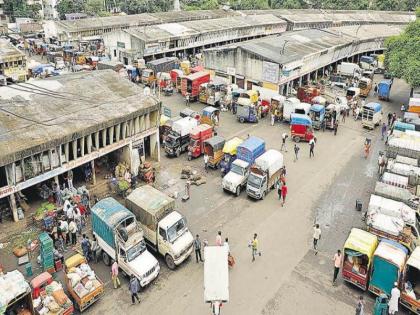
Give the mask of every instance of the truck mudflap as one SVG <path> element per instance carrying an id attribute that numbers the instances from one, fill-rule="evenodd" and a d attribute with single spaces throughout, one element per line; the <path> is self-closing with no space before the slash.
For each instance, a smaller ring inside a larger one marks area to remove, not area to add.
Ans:
<path id="1" fill-rule="evenodd" d="M 409 310 L 415 314 L 420 315 L 420 301 L 414 299 L 409 296 L 403 291 L 401 293 L 400 303 Z"/>
<path id="2" fill-rule="evenodd" d="M 174 264 L 177 266 L 181 264 L 184 261 L 192 254 L 193 249 L 193 245 L 192 243 L 189 247 L 178 259 L 174 260 Z"/>

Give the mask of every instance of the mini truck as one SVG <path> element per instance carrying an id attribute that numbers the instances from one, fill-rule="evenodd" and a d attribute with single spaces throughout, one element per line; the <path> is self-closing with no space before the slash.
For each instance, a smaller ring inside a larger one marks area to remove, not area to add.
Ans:
<path id="1" fill-rule="evenodd" d="M 98 241 L 98 244 L 102 251 L 102 258 L 105 264 L 110 266 L 112 261 L 117 261 L 120 269 L 127 275 L 134 275 L 139 281 L 141 286 L 145 287 L 158 276 L 160 269 L 159 263 L 153 255 L 147 251 L 143 236 L 143 232 L 137 222 L 134 214 L 111 197 L 109 197 L 101 200 L 92 207 L 92 230 Z"/>
<path id="2" fill-rule="evenodd" d="M 134 190 L 126 199 L 126 206 L 135 214 L 141 225 L 144 231 L 144 236 L 147 243 L 152 250 L 163 256 L 169 269 L 174 269 L 189 257 L 193 250 L 193 237 L 187 226 L 186 219 L 178 212 L 174 210 L 175 206 L 175 200 L 149 185 L 146 185 Z"/>
<path id="3" fill-rule="evenodd" d="M 420 294 L 419 290 L 420 286 L 420 247 L 417 247 L 411 254 L 406 263 L 404 267 L 402 279 L 401 284 L 401 294 L 400 303 L 408 309 L 415 314 L 420 315 Z"/>
<path id="4" fill-rule="evenodd" d="M 265 195 L 273 188 L 274 188 L 275 184 L 279 179 L 281 174 L 281 169 L 283 166 L 283 155 L 279 151 L 271 149 L 262 154 L 261 156 L 256 159 L 254 165 L 250 167 L 252 168 L 248 177 L 246 191 L 247 195 L 255 199 L 264 199 Z"/>
<path id="5" fill-rule="evenodd" d="M 175 156 L 179 157 L 181 153 L 188 150 L 188 146 L 190 141 L 190 134 L 193 129 L 198 125 L 198 121 L 196 119 L 189 117 L 185 117 L 181 119 L 174 122 L 172 126 L 172 129 L 167 136 L 165 142 L 165 151 L 168 156 Z"/>
<path id="6" fill-rule="evenodd" d="M 362 126 L 366 127 L 370 129 L 374 129 L 375 127 L 376 126 L 380 124 L 382 120 L 382 108 L 381 104 L 377 103 L 372 103 L 372 102 L 367 104 L 362 107 Z"/>
<path id="7" fill-rule="evenodd" d="M 242 188 L 246 186 L 247 180 L 249 173 L 250 166 L 254 163 L 255 159 L 261 155 L 265 152 L 265 143 L 262 139 L 255 137 L 250 137 L 237 147 L 237 158 L 231 165 L 231 169 L 224 177 L 222 181 L 222 186 L 223 190 L 232 192 L 239 196 L 241 192 Z"/>
<path id="8" fill-rule="evenodd" d="M 204 143 L 205 141 L 213 136 L 213 128 L 209 125 L 205 124 L 201 124 L 192 129 L 191 133 L 190 134 L 190 142 L 188 146 L 188 160 L 199 157 L 204 151 Z"/>

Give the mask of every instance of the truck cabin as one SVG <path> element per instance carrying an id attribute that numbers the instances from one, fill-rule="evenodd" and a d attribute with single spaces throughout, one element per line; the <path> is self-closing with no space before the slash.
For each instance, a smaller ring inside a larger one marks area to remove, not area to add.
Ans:
<path id="1" fill-rule="evenodd" d="M 247 184 L 254 188 L 259 189 L 265 185 L 267 180 L 266 176 L 265 176 L 263 171 L 257 167 L 252 166 L 251 169 L 250 176 L 249 174 Z"/>
<path id="2" fill-rule="evenodd" d="M 311 104 L 305 103 L 300 103 L 295 106 L 295 108 L 294 113 L 297 114 L 308 115 L 310 114 Z"/>
<path id="3" fill-rule="evenodd" d="M 347 85 L 346 78 L 343 77 L 339 75 L 331 75 L 330 78 L 330 82 L 335 83 L 340 85 L 338 86 L 345 86 Z"/>
<path id="4" fill-rule="evenodd" d="M 359 81 L 358 88 L 363 89 L 368 89 L 371 84 L 371 80 L 367 78 L 361 78 Z"/>
<path id="5" fill-rule="evenodd" d="M 246 176 L 247 170 L 249 165 L 247 162 L 237 159 L 232 163 L 231 168 L 231 170 L 230 171 L 238 175 L 242 176 Z"/>
<path id="6" fill-rule="evenodd" d="M 178 212 L 173 211 L 164 218 L 159 222 L 159 234 L 163 239 L 169 241 L 167 242 L 173 243 L 188 230 L 186 218 L 179 214 Z"/>
<path id="7" fill-rule="evenodd" d="M 325 108 L 323 105 L 317 104 L 315 104 L 311 106 L 310 112 L 310 116 L 313 122 L 321 122 L 324 120 L 325 112 Z"/>
<path id="8" fill-rule="evenodd" d="M 172 130 L 171 130 L 167 136 L 166 137 L 165 141 L 165 145 L 172 148 L 180 146 L 180 135 L 176 132 Z"/>

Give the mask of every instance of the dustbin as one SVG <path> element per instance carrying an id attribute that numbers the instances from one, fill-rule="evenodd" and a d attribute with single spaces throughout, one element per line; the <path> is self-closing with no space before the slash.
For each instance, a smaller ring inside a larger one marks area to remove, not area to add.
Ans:
<path id="1" fill-rule="evenodd" d="M 357 211 L 362 211 L 362 204 L 361 200 L 357 199 L 356 201 L 356 205 L 355 207 Z"/>
<path id="2" fill-rule="evenodd" d="M 31 263 L 27 263 L 25 266 L 26 275 L 29 277 L 31 277 L 33 274 L 32 268 L 32 264 Z"/>

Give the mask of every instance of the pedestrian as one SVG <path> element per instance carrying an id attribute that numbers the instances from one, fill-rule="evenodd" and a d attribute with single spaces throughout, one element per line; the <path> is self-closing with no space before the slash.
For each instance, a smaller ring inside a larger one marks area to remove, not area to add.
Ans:
<path id="1" fill-rule="evenodd" d="M 69 224 L 69 230 L 71 242 L 72 245 L 76 245 L 77 241 L 77 226 L 74 220 L 72 219 Z"/>
<path id="2" fill-rule="evenodd" d="M 334 127 L 333 125 L 334 129 L 334 136 L 336 136 L 338 129 L 338 122 L 337 119 L 334 123 Z"/>
<path id="3" fill-rule="evenodd" d="M 198 234 L 197 234 L 193 244 L 194 246 L 195 253 L 196 259 L 197 264 L 199 261 L 203 262 L 201 254 L 201 241 Z"/>
<path id="4" fill-rule="evenodd" d="M 391 126 L 393 126 L 395 122 L 397 117 L 395 112 L 394 114 L 393 112 L 391 120 Z"/>
<path id="5" fill-rule="evenodd" d="M 387 116 L 388 120 L 388 126 L 392 125 L 391 124 L 392 117 L 392 113 L 389 112 Z"/>
<path id="6" fill-rule="evenodd" d="M 341 112 L 342 118 L 342 122 L 345 123 L 346 114 L 346 110 L 344 108 Z"/>
<path id="7" fill-rule="evenodd" d="M 314 151 L 315 141 L 313 137 L 309 142 L 310 149 L 309 156 L 311 159 L 311 156 L 314 157 Z M 335 124 L 337 122 L 336 120 Z"/>
<path id="8" fill-rule="evenodd" d="M 72 190 L 74 189 L 73 182 L 73 173 L 70 169 L 70 171 L 68 171 L 68 187 L 71 191 Z"/>
<path id="9" fill-rule="evenodd" d="M 117 261 L 116 261 L 112 264 L 111 271 L 111 276 L 114 288 L 115 289 L 116 289 L 121 286 L 121 285 L 120 281 L 118 277 L 119 271 L 119 269 Z"/>
<path id="10" fill-rule="evenodd" d="M 73 209 L 73 216 L 75 223 L 76 223 L 79 235 L 83 234 L 82 233 L 82 227 L 83 229 L 82 222 L 82 217 L 80 211 L 77 206 L 74 206 Z"/>
<path id="11" fill-rule="evenodd" d="M 318 252 L 317 245 L 318 247 L 318 243 L 321 238 L 321 230 L 318 223 L 314 225 L 313 242 L 313 249 L 315 250 L 315 254 L 316 256 Z"/>
<path id="12" fill-rule="evenodd" d="M 383 123 L 382 126 L 381 130 L 381 134 L 382 138 L 380 139 L 384 140 L 387 132 L 387 127 L 385 123 Z"/>
<path id="13" fill-rule="evenodd" d="M 68 222 L 64 220 L 61 220 L 59 224 L 59 228 L 61 235 L 63 239 L 64 244 L 63 244 L 65 249 L 66 246 L 68 237 Z"/>
<path id="14" fill-rule="evenodd" d="M 280 151 L 283 151 L 283 148 L 287 154 L 286 139 L 288 138 L 288 134 L 287 133 L 283 133 L 282 136 L 282 143 Z"/>
<path id="15" fill-rule="evenodd" d="M 55 235 L 55 241 L 54 245 L 57 250 L 62 253 L 65 252 L 63 237 L 60 235 L 59 237 L 56 233 Z"/>
<path id="16" fill-rule="evenodd" d="M 223 247 L 224 245 L 227 249 L 229 255 L 230 252 L 230 248 L 229 245 L 228 241 L 229 242 L 228 238 L 225 238 L 225 240 L 223 244 Z"/>
<path id="17" fill-rule="evenodd" d="M 298 155 L 300 148 L 296 145 L 298 144 L 294 144 L 294 150 L 295 156 L 294 161 L 295 163 L 298 159 Z"/>
<path id="18" fill-rule="evenodd" d="M 82 236 L 81 244 L 83 255 L 89 263 L 90 259 L 90 253 L 91 245 L 89 241 L 87 236 L 84 233 Z"/>
<path id="19" fill-rule="evenodd" d="M 383 153 L 380 153 L 378 159 L 378 172 L 379 176 L 380 174 L 381 176 L 384 171 L 386 162 L 385 159 L 385 158 Z"/>
<path id="20" fill-rule="evenodd" d="M 275 120 L 275 116 L 273 112 L 271 114 L 271 126 L 274 126 Z"/>
<path id="21" fill-rule="evenodd" d="M 376 96 L 378 91 L 378 87 L 376 83 L 375 82 L 374 91 L 374 96 Z"/>
<path id="22" fill-rule="evenodd" d="M 359 117 L 360 110 L 359 107 L 356 107 L 355 111 L 355 115 L 354 120 L 357 121 Z"/>
<path id="23" fill-rule="evenodd" d="M 222 232 L 220 231 L 218 231 L 218 233 L 216 237 L 216 246 L 222 246 Z"/>
<path id="24" fill-rule="evenodd" d="M 207 153 L 205 153 L 203 158 L 204 160 L 204 165 L 206 173 L 208 173 L 208 167 L 209 157 Z"/>
<path id="25" fill-rule="evenodd" d="M 279 200 L 281 200 L 281 185 L 282 187 L 281 183 L 280 178 L 278 181 L 277 179 L 276 186 L 276 187 L 278 195 Z"/>
<path id="26" fill-rule="evenodd" d="M 185 194 L 184 199 L 187 200 L 190 198 L 190 182 L 191 181 L 187 180 L 185 186 Z"/>
<path id="27" fill-rule="evenodd" d="M 404 112 L 405 110 L 405 106 L 403 103 L 401 106 L 401 112 Z"/>
<path id="28" fill-rule="evenodd" d="M 252 240 L 250 245 L 252 250 L 252 262 L 254 262 L 257 255 L 261 256 L 261 252 L 258 252 L 258 247 L 259 243 L 257 237 L 257 233 L 254 233 L 253 240 Z"/>
<path id="29" fill-rule="evenodd" d="M 360 295 L 357 302 L 356 306 L 356 310 L 355 315 L 364 315 L 364 304 L 365 304 L 363 296 Z"/>
<path id="30" fill-rule="evenodd" d="M 189 107 L 190 101 L 190 94 L 187 92 L 185 96 L 186 107 Z"/>
<path id="31" fill-rule="evenodd" d="M 93 235 L 93 239 L 91 245 L 91 252 L 92 258 L 95 263 L 97 263 L 98 260 L 99 248 L 100 250 L 97 239 L 95 235 Z"/>
<path id="32" fill-rule="evenodd" d="M 282 202 L 282 206 L 284 205 L 288 191 L 288 189 L 286 184 L 285 181 L 281 187 Z"/>
<path id="33" fill-rule="evenodd" d="M 334 256 L 333 258 L 334 266 L 333 284 L 334 286 L 336 283 L 336 282 L 340 267 L 341 267 L 342 259 L 341 250 L 337 250 L 337 252 Z"/>
<path id="34" fill-rule="evenodd" d="M 136 299 L 139 304 L 140 302 L 140 300 L 138 296 L 138 291 L 139 293 L 140 287 L 139 281 L 133 274 L 130 276 L 129 289 L 129 290 L 131 294 L 132 305 L 136 304 L 135 303 L 135 301 Z"/>
<path id="35" fill-rule="evenodd" d="M 388 304 L 389 310 L 389 314 L 392 315 L 396 314 L 398 312 L 398 308 L 400 295 L 400 291 L 398 288 L 398 283 L 396 282 L 395 281 L 393 289 L 391 291 L 391 297 Z"/>
<path id="36" fill-rule="evenodd" d="M 73 219 L 73 208 L 69 200 L 67 198 L 64 202 L 63 207 L 63 211 L 64 209 L 67 219 L 69 220 Z"/>

